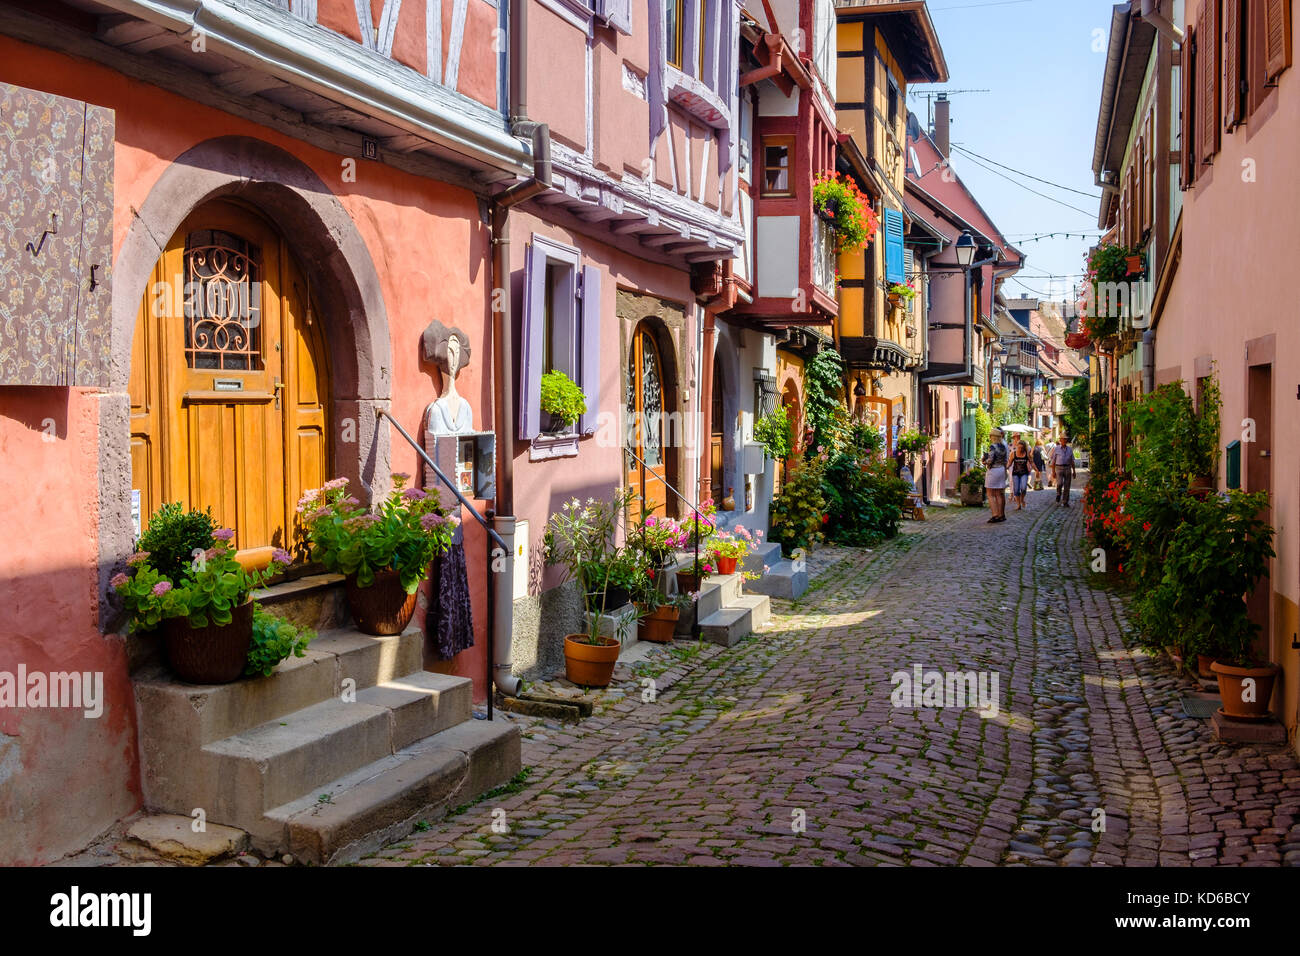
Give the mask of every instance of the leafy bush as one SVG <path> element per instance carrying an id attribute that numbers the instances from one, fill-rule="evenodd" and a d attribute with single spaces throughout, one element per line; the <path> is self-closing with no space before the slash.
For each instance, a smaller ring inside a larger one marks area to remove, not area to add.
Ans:
<path id="1" fill-rule="evenodd" d="M 1089 396 L 1090 384 L 1088 378 L 1079 378 L 1062 395 L 1063 408 L 1062 419 L 1068 439 L 1077 439 L 1089 435 Z"/>
<path id="2" fill-rule="evenodd" d="M 782 461 L 792 455 L 794 444 L 793 428 L 789 419 L 789 409 L 784 405 L 777 405 L 766 415 L 755 421 L 753 432 L 755 441 L 763 445 L 769 457 L 777 461 Z"/>
<path id="3" fill-rule="evenodd" d="M 959 492 L 964 489 L 972 494 L 981 493 L 984 486 L 987 470 L 980 464 L 976 464 L 962 472 L 957 485 Z"/>
<path id="4" fill-rule="evenodd" d="M 269 676 L 278 664 L 292 655 L 300 658 L 304 656 L 307 646 L 317 635 L 309 628 L 304 628 L 270 614 L 258 606 L 254 606 L 252 637 L 245 670 L 247 676 Z"/>
<path id="5" fill-rule="evenodd" d="M 460 518 L 444 514 L 436 497 L 416 488 L 402 489 L 409 475 L 393 474 L 394 490 L 372 513 L 346 491 L 348 479 L 341 477 L 327 482 L 323 488 L 306 491 L 297 508 L 311 546 L 311 558 L 321 562 L 328 571 L 356 577 L 357 586 L 364 588 L 373 585 L 376 572 L 395 569 L 407 594 L 414 593 L 435 556 L 448 548 Z"/>
<path id="6" fill-rule="evenodd" d="M 1226 663 L 1246 665 L 1252 656 L 1252 644 L 1259 628 L 1246 614 L 1245 596 L 1267 572 L 1269 559 L 1273 557 L 1273 528 L 1258 516 L 1268 506 L 1268 494 L 1232 491 L 1189 503 L 1186 520 L 1173 529 L 1159 579 L 1135 604 L 1135 616 L 1149 642 L 1178 646 L 1189 660 L 1193 654 L 1206 654 Z"/>
<path id="7" fill-rule="evenodd" d="M 184 511 L 179 501 L 162 504 L 149 521 L 148 527 L 140 539 L 136 550 L 149 553 L 151 566 L 164 578 L 175 583 L 190 567 L 196 551 L 202 552 L 211 547 L 213 532 L 218 529 L 209 507 L 206 511 Z"/>
<path id="8" fill-rule="evenodd" d="M 851 447 L 834 457 L 827 468 L 823 484 L 823 494 L 829 519 L 826 524 L 826 536 L 837 543 L 855 546 L 869 546 L 897 534 L 904 505 L 908 502 L 909 488 L 907 482 L 896 474 L 893 462 L 861 454 L 859 449 Z"/>
<path id="9" fill-rule="evenodd" d="M 848 425 L 848 415 L 841 398 L 843 383 L 843 361 L 838 352 L 832 348 L 825 348 L 814 356 L 805 369 L 805 418 L 813 430 L 813 440 L 805 453 L 805 457 L 812 457 L 837 444 Z"/>
<path id="10" fill-rule="evenodd" d="M 975 457 L 979 459 L 989 447 L 991 432 L 993 425 L 992 417 L 982 404 L 976 407 L 974 415 L 975 421 L 976 444 Z"/>
<path id="11" fill-rule="evenodd" d="M 824 452 L 806 459 L 795 467 L 783 487 L 782 493 L 773 500 L 770 512 L 770 539 L 781 544 L 784 556 L 790 556 L 796 548 L 805 548 L 814 543 L 824 540 L 824 525 L 826 521 L 826 504 L 823 492 L 823 478 L 829 457 Z"/>
<path id="12" fill-rule="evenodd" d="M 557 370 L 552 370 L 542 376 L 540 384 L 540 408 L 567 427 L 572 425 L 587 411 L 586 396 L 582 389 L 565 374 Z"/>

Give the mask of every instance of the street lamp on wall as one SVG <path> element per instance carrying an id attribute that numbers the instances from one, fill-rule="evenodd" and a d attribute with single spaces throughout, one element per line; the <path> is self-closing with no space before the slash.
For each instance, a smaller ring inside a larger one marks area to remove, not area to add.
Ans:
<path id="1" fill-rule="evenodd" d="M 954 247 L 958 265 L 964 269 L 968 269 L 973 265 L 976 248 L 976 242 L 969 230 L 964 230 L 962 234 L 958 239 Z"/>

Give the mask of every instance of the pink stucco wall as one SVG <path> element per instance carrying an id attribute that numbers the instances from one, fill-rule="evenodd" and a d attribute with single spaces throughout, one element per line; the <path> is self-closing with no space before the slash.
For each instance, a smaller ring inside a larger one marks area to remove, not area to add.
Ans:
<path id="1" fill-rule="evenodd" d="M 98 722 L 51 711 L 0 712 L 0 751 L 0 861 L 36 862 L 75 849 L 139 803 L 130 687 L 119 639 L 98 633 L 97 566 L 98 441 L 127 441 L 127 435 L 98 435 L 98 395 L 81 389 L 0 389 L 0 455 L 10 476 L 25 476 L 0 503 L 0 523 L 12 543 L 0 556 L 0 670 L 12 670 L 20 660 L 30 668 L 104 670 L 109 710 Z M 225 135 L 252 136 L 277 145 L 311 167 L 340 200 L 362 236 L 379 275 L 392 344 L 392 412 L 415 434 L 424 408 L 439 392 L 438 374 L 419 360 L 419 335 L 432 318 L 459 326 L 470 334 L 475 354 L 458 381 L 459 392 L 474 405 L 476 425 L 490 428 L 488 325 L 488 240 L 471 193 L 379 164 L 357 161 L 356 182 L 343 182 L 341 157 L 100 67 L 0 37 L 0 80 L 110 107 L 116 111 L 114 254 L 155 182 L 176 156 L 205 139 Z M 478 643 L 444 668 L 475 678 L 476 697 L 483 698 L 485 581 L 471 573 Z M 417 456 L 394 434 L 393 470 L 417 473 Z M 483 537 L 467 526 L 467 558 L 471 569 L 483 566 Z M 78 792 L 79 812 L 70 815 L 51 794 Z M 55 420 L 55 440 L 43 440 L 45 419 Z"/>
<path id="2" fill-rule="evenodd" d="M 1247 343 L 1275 334 L 1272 365 L 1272 449 L 1273 523 L 1277 531 L 1273 572 L 1273 634 L 1269 637 L 1272 659 L 1284 666 L 1283 696 L 1274 702 L 1293 731 L 1300 705 L 1300 654 L 1291 648 L 1291 638 L 1300 626 L 1300 441 L 1300 330 L 1290 284 L 1300 250 L 1295 224 L 1300 220 L 1300 193 L 1295 182 L 1295 156 L 1300 153 L 1300 72 L 1292 65 L 1246 125 L 1224 135 L 1212 166 L 1202 166 L 1193 188 L 1184 194 L 1181 261 L 1156 330 L 1155 365 L 1159 379 L 1195 381 L 1197 359 L 1216 361 L 1223 401 L 1221 446 L 1239 436 L 1247 413 Z M 1251 448 L 1243 445 L 1242 483 L 1249 491 L 1246 460 Z M 1300 47 L 1300 30 L 1293 33 L 1293 43 Z"/>

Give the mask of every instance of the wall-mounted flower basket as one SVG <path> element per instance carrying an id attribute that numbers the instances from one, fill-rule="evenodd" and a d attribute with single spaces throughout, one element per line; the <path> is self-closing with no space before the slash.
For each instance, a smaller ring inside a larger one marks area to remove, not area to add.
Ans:
<path id="1" fill-rule="evenodd" d="M 873 241 L 878 226 L 878 216 L 871 208 L 868 199 L 851 178 L 842 174 L 828 171 L 818 176 L 813 186 L 813 209 L 833 229 L 836 254 L 854 254 Z"/>
<path id="2" fill-rule="evenodd" d="M 1140 255 L 1131 255 L 1126 257 L 1127 276 L 1139 275 L 1145 271 L 1145 265 L 1144 256 Z"/>
<path id="3" fill-rule="evenodd" d="M 1085 348 L 1090 344 L 1090 339 L 1088 333 L 1084 331 L 1066 333 L 1065 342 L 1068 348 L 1079 349 Z"/>

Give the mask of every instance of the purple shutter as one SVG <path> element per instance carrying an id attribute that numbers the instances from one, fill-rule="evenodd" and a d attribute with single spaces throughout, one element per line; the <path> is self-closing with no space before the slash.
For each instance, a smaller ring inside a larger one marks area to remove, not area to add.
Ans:
<path id="1" fill-rule="evenodd" d="M 536 243 L 530 243 L 526 255 L 523 288 L 523 303 L 521 327 L 522 348 L 520 364 L 518 438 L 528 442 L 540 433 L 540 379 L 544 371 L 542 367 L 545 311 L 544 304 L 546 269 L 546 255 Z"/>
<path id="2" fill-rule="evenodd" d="M 592 435 L 597 431 L 600 406 L 600 329 L 601 307 L 601 281 L 599 268 L 586 265 L 582 270 L 579 369 L 581 386 L 586 395 L 587 413 L 581 417 L 580 430 L 582 435 Z"/>
<path id="3" fill-rule="evenodd" d="M 603 19 L 613 28 L 626 35 L 632 35 L 632 17 L 631 0 L 596 0 L 596 14 Z"/>

